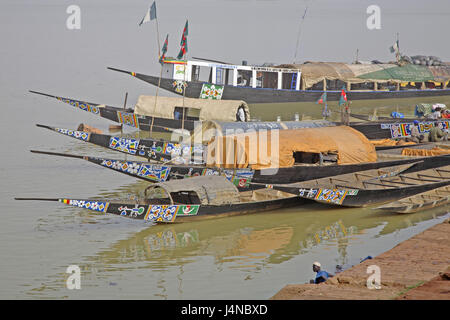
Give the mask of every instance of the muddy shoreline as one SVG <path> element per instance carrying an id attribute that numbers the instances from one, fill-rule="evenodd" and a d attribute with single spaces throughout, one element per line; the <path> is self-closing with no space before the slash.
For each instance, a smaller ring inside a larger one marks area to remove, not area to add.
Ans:
<path id="1" fill-rule="evenodd" d="M 274 295 L 270 300 L 314 300 L 318 299 L 327 300 L 397 299 L 406 300 L 419 300 L 429 299 L 434 300 L 441 299 L 450 300 L 450 219 L 446 220 L 399 244 L 390 250 L 339 273 L 325 282 L 318 285 L 312 284 L 297 284 L 287 285 Z M 370 275 L 367 271 L 367 266 L 377 265 L 381 272 L 381 289 L 367 289 L 367 280 Z"/>

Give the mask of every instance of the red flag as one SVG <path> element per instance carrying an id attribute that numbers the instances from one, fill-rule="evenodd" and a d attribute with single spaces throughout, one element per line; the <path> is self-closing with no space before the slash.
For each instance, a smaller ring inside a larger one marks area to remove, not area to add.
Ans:
<path id="1" fill-rule="evenodd" d="M 316 103 L 319 104 L 324 104 L 322 103 L 326 102 L 327 96 L 326 97 L 326 92 L 324 92 Z"/>
<path id="2" fill-rule="evenodd" d="M 339 106 L 343 105 L 344 104 L 348 101 L 347 98 L 346 91 L 345 93 L 345 89 L 343 86 L 341 93 L 340 101 L 339 102 Z"/>

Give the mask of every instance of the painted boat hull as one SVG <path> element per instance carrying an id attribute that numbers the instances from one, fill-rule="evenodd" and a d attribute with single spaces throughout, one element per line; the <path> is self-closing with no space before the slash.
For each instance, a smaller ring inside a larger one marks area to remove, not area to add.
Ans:
<path id="1" fill-rule="evenodd" d="M 180 120 L 138 115 L 131 109 L 125 109 L 111 106 L 99 107 L 101 104 L 68 98 L 61 97 L 33 91 L 31 92 L 53 98 L 77 108 L 94 114 L 117 123 L 124 124 L 143 131 L 168 132 L 178 129 L 184 128 L 185 130 L 192 131 L 199 122 L 191 120 L 185 120 L 184 123 Z M 390 119 L 392 120 L 355 123 L 350 123 L 350 126 L 364 134 L 369 139 L 384 139 L 394 137 L 391 128 L 392 125 L 397 125 L 406 124 L 410 125 L 414 122 L 406 119 Z M 432 123 L 443 123 L 447 128 L 450 127 L 450 121 L 446 120 L 438 121 L 422 121 L 423 126 Z M 259 122 L 250 122 L 241 124 L 244 130 L 246 125 L 252 127 Z M 330 125 L 340 125 L 340 122 L 330 122 Z"/>
<path id="2" fill-rule="evenodd" d="M 90 210 L 105 214 L 111 214 L 139 220 L 161 223 L 183 222 L 204 219 L 246 214 L 258 212 L 269 211 L 287 207 L 297 206 L 305 203 L 307 200 L 294 196 L 285 198 L 273 200 L 261 201 L 224 205 L 205 205 L 179 204 L 175 205 L 167 204 L 142 204 L 138 203 L 132 204 L 127 202 L 98 200 L 92 199 L 70 199 L 62 198 L 57 201 L 68 205 Z"/>
<path id="3" fill-rule="evenodd" d="M 315 102 L 320 98 L 324 91 L 306 90 L 282 90 L 267 88 L 240 87 L 236 86 L 224 85 L 222 99 L 227 100 L 245 100 L 248 104 L 271 103 L 308 102 Z M 411 98 L 418 98 L 450 95 L 450 89 L 427 89 L 424 90 L 377 91 L 370 90 L 358 91 L 350 91 L 346 93 L 349 100 L 386 99 Z M 199 98 L 204 82 L 196 82 L 186 81 L 187 85 L 183 92 L 176 91 L 173 79 L 162 78 L 128 71 L 109 67 L 108 69 L 128 74 L 152 85 L 157 86 L 172 93 L 185 96 L 191 98 Z M 335 91 L 327 91 L 327 101 L 339 101 L 341 94 L 341 90 Z"/>
<path id="4" fill-rule="evenodd" d="M 450 155 L 445 156 L 414 158 L 368 163 L 341 165 L 309 166 L 296 165 L 292 167 L 284 168 L 256 170 L 244 169 L 235 169 L 235 176 L 239 181 L 245 177 L 245 182 L 251 182 L 267 184 L 282 184 L 310 180 L 353 172 L 379 168 L 383 168 L 398 165 L 412 163 L 422 160 L 424 161 L 413 167 L 423 169 L 436 167 L 450 164 Z M 137 146 L 142 145 L 149 149 L 157 140 L 146 139 L 136 140 L 126 140 L 127 144 L 116 143 L 112 148 L 112 141 L 121 141 L 119 139 L 126 139 L 112 136 L 92 133 L 81 132 L 74 130 L 60 129 L 47 126 L 37 125 L 50 130 L 85 142 L 89 142 L 119 152 L 145 157 L 153 151 L 147 151 L 146 155 L 140 155 L 137 149 L 129 147 L 134 144 Z M 195 166 L 191 165 L 178 165 L 173 167 L 175 171 L 171 171 L 174 176 L 186 177 L 185 171 L 190 175 L 206 173 L 208 169 L 215 170 L 218 168 L 208 168 L 202 165 Z M 107 161 L 109 159 L 99 159 L 97 162 Z M 104 165 L 102 166 L 112 169 L 112 164 L 108 166 Z M 136 176 L 137 172 L 131 175 Z M 164 155 L 169 159 L 169 155 Z M 122 172 L 125 170 L 115 170 Z M 164 143 L 159 140 L 158 143 Z"/>
<path id="5" fill-rule="evenodd" d="M 348 207 L 364 207 L 386 203 L 409 197 L 442 187 L 450 185 L 450 180 L 440 182 L 417 185 L 413 186 L 392 188 L 367 190 L 363 189 L 332 189 L 334 190 L 323 188 L 306 188 L 278 186 L 272 186 L 274 189 L 298 195 L 303 198 L 312 200 L 323 203 Z"/>

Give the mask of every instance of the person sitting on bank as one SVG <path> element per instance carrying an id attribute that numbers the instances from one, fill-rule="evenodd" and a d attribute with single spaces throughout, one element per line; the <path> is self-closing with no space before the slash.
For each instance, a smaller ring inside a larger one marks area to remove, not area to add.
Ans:
<path id="1" fill-rule="evenodd" d="M 314 262 L 313 265 L 313 271 L 316 272 L 316 276 L 314 282 L 316 284 L 318 284 L 324 282 L 329 278 L 333 276 L 334 275 L 327 273 L 329 272 L 323 271 L 321 269 L 321 264 L 318 262 Z"/>
<path id="2" fill-rule="evenodd" d="M 438 126 L 434 126 L 430 129 L 429 136 L 429 141 L 432 142 L 447 141 L 448 139 L 448 132 L 447 132 L 443 130 L 439 127 Z"/>
<path id="3" fill-rule="evenodd" d="M 424 135 L 420 134 L 419 129 L 419 122 L 418 120 L 414 120 L 413 125 L 412 125 L 410 130 L 411 132 L 411 137 L 409 140 L 416 143 L 420 143 L 423 142 L 424 138 Z"/>

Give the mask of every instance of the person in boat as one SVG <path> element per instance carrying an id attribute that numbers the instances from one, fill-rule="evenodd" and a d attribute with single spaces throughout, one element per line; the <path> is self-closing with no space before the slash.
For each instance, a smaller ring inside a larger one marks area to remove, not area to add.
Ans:
<path id="1" fill-rule="evenodd" d="M 351 114 L 350 107 L 350 102 L 348 102 L 344 107 L 342 112 L 342 116 L 341 120 L 343 124 L 348 126 L 349 124 L 350 112 Z"/>
<path id="2" fill-rule="evenodd" d="M 447 131 L 442 129 L 438 126 L 434 126 L 430 129 L 429 136 L 429 141 L 432 142 L 447 141 L 448 139 L 448 133 Z"/>
<path id="3" fill-rule="evenodd" d="M 442 118 L 445 119 L 450 119 L 450 110 L 445 109 L 442 113 Z"/>
<path id="4" fill-rule="evenodd" d="M 440 109 L 439 107 L 435 109 L 432 115 L 433 115 L 433 119 L 436 119 L 437 120 L 441 118 L 441 107 Z"/>
<path id="5" fill-rule="evenodd" d="M 247 121 L 245 112 L 243 108 L 241 107 L 239 107 L 237 112 L 236 115 L 236 121 L 239 122 L 245 122 Z"/>
<path id="6" fill-rule="evenodd" d="M 411 132 L 411 137 L 409 140 L 409 141 L 417 143 L 419 143 L 423 142 L 424 138 L 424 135 L 420 134 L 419 127 L 419 122 L 418 120 L 414 120 L 413 125 L 412 125 L 410 130 Z"/>
<path id="7" fill-rule="evenodd" d="M 316 272 L 316 276 L 314 280 L 310 280 L 315 284 L 318 284 L 326 281 L 328 278 L 333 277 L 333 275 L 328 273 L 328 272 L 321 270 L 321 264 L 318 262 L 314 262 L 313 265 L 313 271 Z"/>

